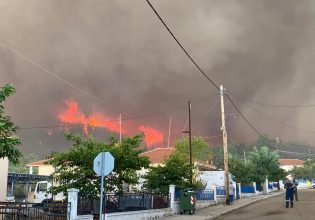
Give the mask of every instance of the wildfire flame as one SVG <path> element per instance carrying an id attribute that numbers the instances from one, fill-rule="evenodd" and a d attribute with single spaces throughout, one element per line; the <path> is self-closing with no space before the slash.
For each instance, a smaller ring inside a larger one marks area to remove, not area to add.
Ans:
<path id="1" fill-rule="evenodd" d="M 148 147 L 153 146 L 159 144 L 161 144 L 163 142 L 164 138 L 162 133 L 152 128 L 145 126 L 140 126 L 139 130 L 143 132 L 145 136 L 145 140 Z"/>
<path id="2" fill-rule="evenodd" d="M 90 127 L 94 128 L 97 127 L 101 128 L 105 128 L 113 132 L 120 133 L 120 124 L 118 119 L 113 120 L 109 117 L 99 112 L 94 112 L 89 115 L 84 114 L 83 112 L 79 110 L 79 106 L 78 103 L 72 100 L 65 100 L 66 108 L 61 111 L 58 116 L 59 120 L 67 125 L 68 124 L 82 124 L 84 133 L 87 134 L 88 132 L 88 128 Z M 164 139 L 164 137 L 162 133 L 155 129 L 151 128 L 147 126 L 140 126 L 138 130 L 143 132 L 145 135 L 145 142 L 148 147 L 155 146 L 162 143 Z M 127 134 L 126 129 L 121 129 L 122 134 Z"/>
<path id="3" fill-rule="evenodd" d="M 64 123 L 75 124 L 82 124 L 83 126 L 84 133 L 88 134 L 88 127 L 101 127 L 109 129 L 111 131 L 116 132 L 120 132 L 120 129 L 119 122 L 115 121 L 110 121 L 112 120 L 108 117 L 100 113 L 95 112 L 88 116 L 87 116 L 82 112 L 79 109 L 78 103 L 74 101 L 70 100 L 66 100 L 68 101 L 65 101 L 67 108 L 58 115 L 59 120 Z M 121 132 L 125 134 L 125 132 L 122 128 Z"/>

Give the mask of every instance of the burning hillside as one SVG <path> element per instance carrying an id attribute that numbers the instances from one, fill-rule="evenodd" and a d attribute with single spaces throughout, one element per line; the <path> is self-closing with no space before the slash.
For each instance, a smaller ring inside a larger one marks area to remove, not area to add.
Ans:
<path id="1" fill-rule="evenodd" d="M 145 141 L 147 146 L 150 147 L 156 146 L 162 144 L 164 140 L 164 135 L 159 131 L 155 129 L 148 126 L 140 125 L 137 131 L 133 131 L 125 127 L 125 123 L 123 126 L 120 126 L 120 122 L 119 118 L 114 119 L 108 116 L 101 112 L 93 112 L 88 115 L 82 112 L 79 108 L 78 103 L 72 100 L 65 100 L 66 107 L 61 110 L 58 115 L 58 119 L 63 123 L 71 125 L 82 125 L 83 131 L 86 134 L 88 134 L 90 128 L 104 128 L 112 132 L 119 133 L 126 135 L 132 135 L 138 131 L 143 132 L 145 136 Z"/>

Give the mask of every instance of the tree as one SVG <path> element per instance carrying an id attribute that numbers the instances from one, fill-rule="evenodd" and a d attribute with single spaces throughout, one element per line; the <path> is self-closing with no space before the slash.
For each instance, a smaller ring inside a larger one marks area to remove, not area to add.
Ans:
<path id="1" fill-rule="evenodd" d="M 96 198 L 100 192 L 100 186 L 101 178 L 96 175 L 93 169 L 93 159 L 101 152 L 110 152 L 115 159 L 115 163 L 114 170 L 105 178 L 106 186 L 106 191 L 112 191 L 118 193 L 122 193 L 124 184 L 134 184 L 138 183 L 138 179 L 136 171 L 148 167 L 150 162 L 148 158 L 138 156 L 142 152 L 139 147 L 143 139 L 143 135 L 138 135 L 131 138 L 124 138 L 119 146 L 117 139 L 111 137 L 108 144 L 96 140 L 91 136 L 84 138 L 77 134 L 67 134 L 66 139 L 73 142 L 73 147 L 65 152 L 55 152 L 50 155 L 48 162 L 50 164 L 54 167 L 55 171 L 51 176 L 52 180 L 59 183 L 59 185 L 53 187 L 50 191 L 54 194 L 61 192 L 66 192 L 67 189 L 72 188 L 76 188 L 80 190 L 80 195 Z"/>
<path id="2" fill-rule="evenodd" d="M 303 166 L 301 167 L 294 167 L 291 171 L 292 176 L 297 179 L 314 179 L 315 177 L 315 162 L 314 160 L 310 160 L 310 161 L 305 162 Z"/>
<path id="3" fill-rule="evenodd" d="M 196 188 L 201 188 L 202 184 L 194 178 L 192 184 L 190 182 L 190 176 L 192 172 L 193 174 L 194 167 L 188 163 L 186 158 L 183 158 L 182 153 L 174 152 L 170 157 L 166 159 L 164 165 L 159 165 L 155 167 L 151 167 L 147 173 L 144 177 L 145 181 L 144 182 L 144 187 L 148 190 L 152 192 L 158 193 L 167 194 L 169 190 L 169 185 L 175 185 L 180 188 L 185 188 L 189 187 Z"/>
<path id="4" fill-rule="evenodd" d="M 29 169 L 26 165 L 32 162 L 39 160 L 39 156 L 37 154 L 33 153 L 28 153 L 30 154 L 23 154 L 18 163 L 16 164 L 15 164 L 11 162 L 9 164 L 9 172 L 20 173 L 29 173 Z M 37 171 L 36 171 L 32 173 L 37 173 Z M 34 167 L 33 168 L 34 170 Z"/>
<path id="5" fill-rule="evenodd" d="M 265 134 L 264 135 L 260 135 L 257 139 L 253 147 L 255 148 L 255 147 L 259 149 L 260 148 L 264 146 L 268 148 L 269 149 L 274 149 L 274 147 L 276 144 L 276 140 L 269 138 L 269 136 Z"/>
<path id="6" fill-rule="evenodd" d="M 18 163 L 19 159 L 21 155 L 20 151 L 16 148 L 16 146 L 21 144 L 19 137 L 15 136 L 18 129 L 18 127 L 14 125 L 14 124 L 9 116 L 5 116 L 4 113 L 4 107 L 2 103 L 7 100 L 5 99 L 15 92 L 15 88 L 11 84 L 7 84 L 7 85 L 1 88 L 0 91 L 0 158 L 5 158 L 6 156 L 9 160 L 9 161 L 15 164 Z"/>
<path id="7" fill-rule="evenodd" d="M 192 140 L 192 158 L 193 160 L 208 161 L 211 159 L 211 153 L 208 145 L 202 137 L 193 137 Z M 188 160 L 189 158 L 189 139 L 187 138 L 182 138 L 184 139 L 180 139 L 175 142 L 175 147 L 176 151 L 180 153 Z"/>
<path id="8" fill-rule="evenodd" d="M 259 150 L 256 147 L 253 152 L 251 152 L 249 156 L 250 162 L 252 164 L 253 168 L 254 179 L 253 180 L 258 183 L 260 183 L 264 181 L 266 177 L 272 178 L 276 176 L 278 172 L 282 172 L 280 168 L 279 160 L 279 156 L 278 154 L 274 152 L 269 150 L 266 146 L 262 146 Z"/>
<path id="9" fill-rule="evenodd" d="M 240 159 L 240 158 L 235 155 L 234 156 L 230 155 L 229 156 L 229 170 L 232 175 L 233 175 L 233 179 L 234 181 L 239 183 L 246 184 L 252 182 L 254 178 L 253 171 L 253 167 L 249 160 L 246 164 Z"/>

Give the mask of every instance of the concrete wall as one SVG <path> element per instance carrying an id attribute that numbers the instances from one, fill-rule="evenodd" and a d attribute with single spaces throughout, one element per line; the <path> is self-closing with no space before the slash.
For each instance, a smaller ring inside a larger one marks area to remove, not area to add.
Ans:
<path id="1" fill-rule="evenodd" d="M 108 220 L 149 220 L 156 219 L 160 218 L 164 216 L 169 216 L 173 214 L 171 208 L 165 208 L 165 209 L 145 210 L 140 211 L 122 212 L 105 214 L 105 219 Z"/>
<path id="2" fill-rule="evenodd" d="M 215 201 L 202 200 L 197 200 L 196 205 L 196 209 L 200 209 L 212 206 L 217 204 L 219 202 Z M 180 212 L 180 203 L 179 201 L 175 201 L 173 205 L 173 214 L 179 214 Z"/>
<path id="3" fill-rule="evenodd" d="M 7 187 L 8 169 L 8 159 L 6 158 L 4 159 L 0 159 L 0 168 L 1 166 L 0 173 L 0 201 L 5 201 L 6 199 L 7 191 Z"/>
<path id="4" fill-rule="evenodd" d="M 49 175 L 53 173 L 54 172 L 54 168 L 53 167 L 49 165 L 44 165 L 46 166 L 39 166 L 38 169 L 38 175 Z"/>

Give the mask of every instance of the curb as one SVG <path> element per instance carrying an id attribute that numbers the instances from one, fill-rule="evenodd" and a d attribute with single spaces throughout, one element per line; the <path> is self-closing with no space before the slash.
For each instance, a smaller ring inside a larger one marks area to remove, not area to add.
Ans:
<path id="1" fill-rule="evenodd" d="M 213 220 L 224 215 L 225 215 L 238 209 L 240 209 L 255 203 L 258 202 L 262 201 L 266 199 L 278 196 L 284 194 L 284 192 L 280 192 L 282 193 L 277 193 L 269 196 L 263 197 L 265 198 L 258 199 L 251 201 L 250 201 L 239 206 L 235 207 L 232 208 L 221 212 L 213 215 L 212 216 L 208 216 L 208 217 L 204 219 L 207 220 Z"/>

